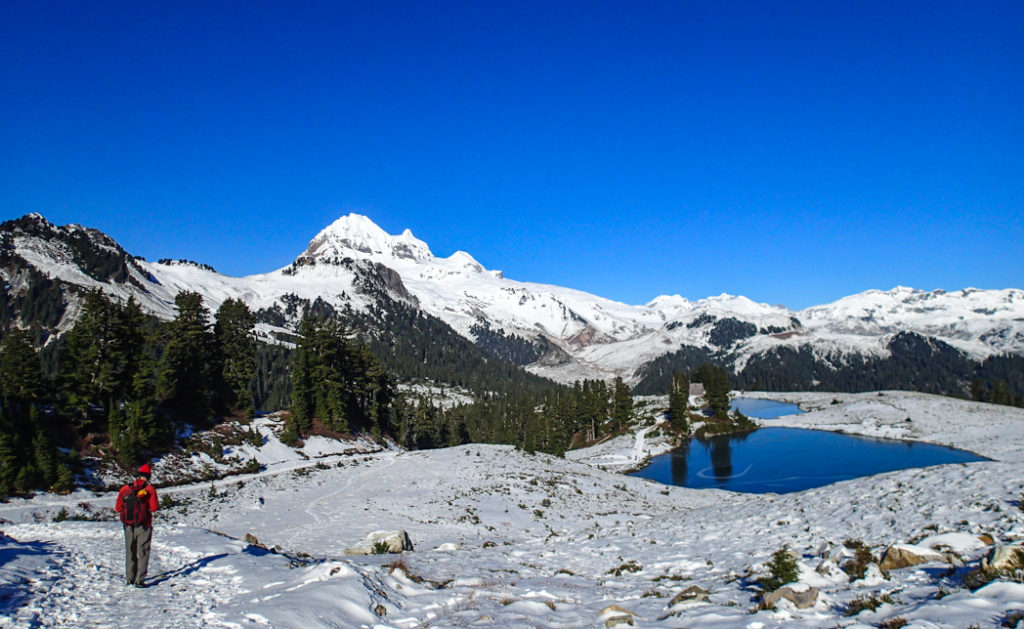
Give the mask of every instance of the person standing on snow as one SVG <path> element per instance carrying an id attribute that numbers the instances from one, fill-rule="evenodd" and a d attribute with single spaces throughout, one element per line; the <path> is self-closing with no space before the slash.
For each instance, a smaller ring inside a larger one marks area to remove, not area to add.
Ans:
<path id="1" fill-rule="evenodd" d="M 118 495 L 115 507 L 124 526 L 126 559 L 125 568 L 126 584 L 144 588 L 147 573 L 152 539 L 152 512 L 159 508 L 156 491 L 150 483 L 151 469 L 147 463 L 138 468 L 136 480 L 122 487 Z"/>

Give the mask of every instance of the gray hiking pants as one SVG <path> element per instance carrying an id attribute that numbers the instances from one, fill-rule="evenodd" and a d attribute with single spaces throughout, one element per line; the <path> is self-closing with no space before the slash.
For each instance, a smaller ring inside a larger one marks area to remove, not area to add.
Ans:
<path id="1" fill-rule="evenodd" d="M 141 525 L 124 525 L 125 541 L 125 574 L 127 583 L 134 584 L 144 584 L 147 575 L 152 538 L 152 527 L 145 527 Z"/>

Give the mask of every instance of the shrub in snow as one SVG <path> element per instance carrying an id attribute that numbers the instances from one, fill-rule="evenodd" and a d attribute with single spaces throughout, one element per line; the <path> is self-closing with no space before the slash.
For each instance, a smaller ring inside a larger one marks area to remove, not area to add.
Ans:
<path id="1" fill-rule="evenodd" d="M 632 560 L 631 560 L 615 568 L 609 570 L 606 574 L 611 574 L 618 577 L 619 576 L 626 572 L 635 573 L 642 570 L 642 565 Z"/>
<path id="2" fill-rule="evenodd" d="M 774 553 L 768 564 L 769 575 L 758 580 L 758 582 L 765 591 L 773 591 L 788 583 L 797 581 L 799 577 L 799 569 L 795 555 L 786 546 Z"/>
<path id="3" fill-rule="evenodd" d="M 852 600 L 847 606 L 845 612 L 845 616 L 854 616 L 866 610 L 875 611 L 884 604 L 896 604 L 890 595 L 876 593 L 869 596 L 860 596 Z"/>
<path id="4" fill-rule="evenodd" d="M 413 545 L 405 530 L 394 530 L 392 531 L 376 531 L 369 533 L 360 545 L 345 550 L 345 555 L 363 555 L 397 553 L 414 550 Z"/>
<path id="5" fill-rule="evenodd" d="M 844 542 L 844 546 L 854 552 L 854 557 L 842 563 L 841 568 L 846 574 L 850 576 L 851 580 L 855 580 L 863 578 L 867 569 L 868 565 L 875 561 L 870 549 L 864 542 L 858 539 L 849 539 Z"/>

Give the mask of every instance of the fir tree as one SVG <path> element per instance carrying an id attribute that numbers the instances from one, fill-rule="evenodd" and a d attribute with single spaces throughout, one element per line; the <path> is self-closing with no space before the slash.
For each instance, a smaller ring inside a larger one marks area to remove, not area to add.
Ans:
<path id="1" fill-rule="evenodd" d="M 58 479 L 60 463 L 57 451 L 46 434 L 39 422 L 38 412 L 33 406 L 30 421 L 35 427 L 36 431 L 32 442 L 33 450 L 33 464 L 38 475 L 34 484 L 45 489 L 51 489 Z"/>
<path id="2" fill-rule="evenodd" d="M 5 409 L 9 406 L 24 407 L 27 414 L 27 406 L 43 399 L 45 387 L 42 368 L 37 351 L 33 345 L 31 332 L 25 330 L 16 329 L 8 332 L 0 345 L 0 395 L 3 399 Z"/>
<path id="3" fill-rule="evenodd" d="M 218 393 L 217 407 L 226 412 L 235 411 L 250 417 L 254 411 L 253 397 L 251 391 L 256 375 L 257 357 L 257 345 L 254 330 L 255 318 L 246 304 L 240 300 L 228 299 L 221 305 L 216 314 L 215 331 L 223 386 Z"/>
<path id="4" fill-rule="evenodd" d="M 669 395 L 669 415 L 672 426 L 677 430 L 684 432 L 688 430 L 688 423 L 687 414 L 689 402 L 689 379 L 686 374 L 676 372 L 672 374 L 671 387 Z"/>
<path id="5" fill-rule="evenodd" d="M 21 467 L 17 452 L 13 429 L 5 418 L 0 424 L 0 497 L 8 496 L 13 490 L 18 473 Z"/>
<path id="6" fill-rule="evenodd" d="M 391 427 L 389 406 L 393 395 L 390 381 L 381 364 L 365 346 L 350 338 L 345 328 L 336 319 L 322 320 L 307 315 L 300 324 L 301 335 L 293 355 L 292 380 L 292 416 L 297 433 L 307 433 L 312 428 L 314 417 L 328 429 L 339 432 L 376 430 L 379 435 Z M 403 431 L 412 441 L 436 444 L 438 437 L 432 432 L 428 435 Z"/>
<path id="7" fill-rule="evenodd" d="M 138 400 L 141 393 L 147 397 L 147 402 L 151 404 L 155 393 L 150 382 L 153 374 L 152 360 L 147 350 L 148 339 L 145 326 L 146 318 L 139 303 L 131 296 L 125 306 L 115 310 L 112 320 L 108 356 L 110 364 L 112 402 L 111 408 L 122 403 L 126 400 Z M 147 385 L 141 390 L 139 380 L 140 376 L 147 381 Z"/>
<path id="8" fill-rule="evenodd" d="M 70 416 L 77 431 L 83 433 L 96 428 L 95 422 L 109 411 L 114 378 L 113 369 L 118 364 L 109 355 L 113 332 L 112 328 L 113 307 L 100 290 L 87 292 L 82 301 L 81 313 L 75 324 L 63 339 L 60 355 L 60 386 L 63 410 Z M 99 418 L 92 416 L 95 408 L 102 409 Z"/>
<path id="9" fill-rule="evenodd" d="M 613 398 L 611 414 L 614 432 L 618 432 L 625 429 L 631 416 L 633 408 L 633 400 L 628 386 L 624 383 L 620 377 L 616 377 L 613 386 Z"/>
<path id="10" fill-rule="evenodd" d="M 970 391 L 971 399 L 980 402 L 984 402 L 986 397 L 986 392 L 983 383 L 979 378 L 976 377 L 971 380 Z"/>
<path id="11" fill-rule="evenodd" d="M 727 373 L 724 368 L 708 363 L 704 363 L 698 369 L 695 375 L 696 380 L 704 384 L 705 391 L 704 396 L 709 408 L 713 411 L 716 418 L 721 419 L 727 419 L 730 404 L 728 395 L 732 388 Z"/>
<path id="12" fill-rule="evenodd" d="M 174 299 L 178 310 L 176 317 L 166 328 L 166 339 L 157 386 L 157 397 L 163 407 L 175 417 L 186 422 L 203 423 L 209 421 L 212 411 L 212 396 L 218 385 L 219 374 L 213 373 L 212 362 L 213 337 L 208 317 L 208 310 L 203 306 L 201 294 L 193 292 L 181 292 Z"/>

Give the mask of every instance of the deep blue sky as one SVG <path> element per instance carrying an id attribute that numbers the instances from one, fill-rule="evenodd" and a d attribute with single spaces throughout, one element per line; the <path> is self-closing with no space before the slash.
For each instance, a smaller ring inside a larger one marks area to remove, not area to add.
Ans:
<path id="1" fill-rule="evenodd" d="M 392 234 L 408 227 L 442 257 L 462 248 L 509 278 L 570 286 L 634 304 L 673 292 L 694 299 L 727 292 L 799 309 L 871 288 L 1024 287 L 1024 2 L 526 2 L 60 2 L 10 0 L 0 6 L 0 219 L 37 211 L 59 225 L 74 222 L 104 230 L 137 256 L 193 258 L 234 276 L 268 271 L 288 264 L 324 226 L 348 211 L 366 214 Z"/>

